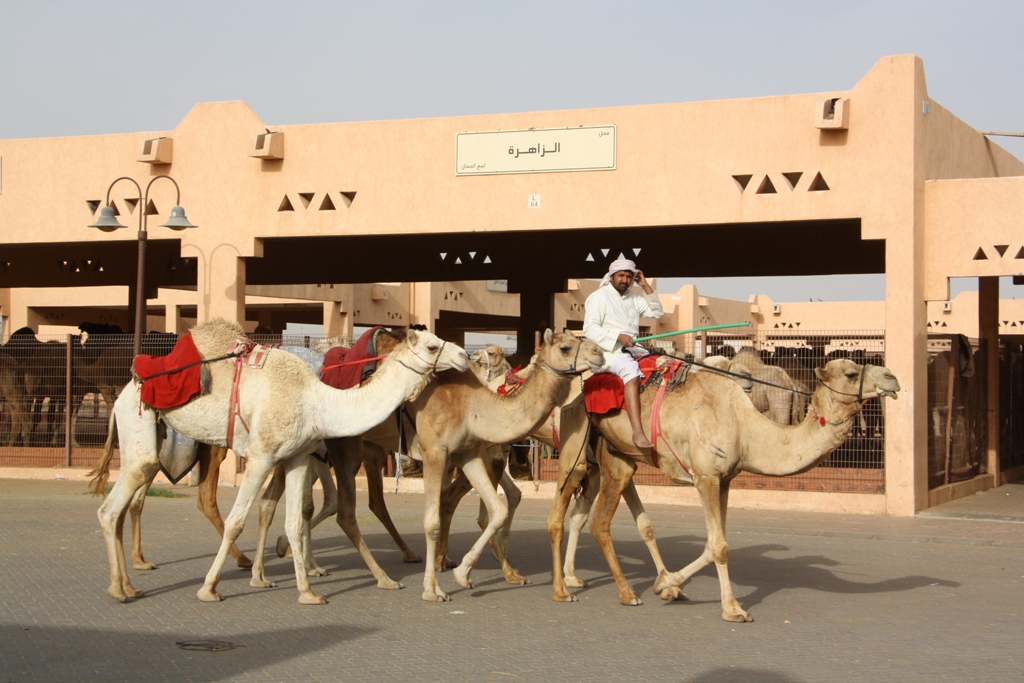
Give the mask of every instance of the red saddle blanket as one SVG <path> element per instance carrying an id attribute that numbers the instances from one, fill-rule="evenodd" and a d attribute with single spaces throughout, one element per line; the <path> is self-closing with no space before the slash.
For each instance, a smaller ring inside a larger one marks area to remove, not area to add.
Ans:
<path id="1" fill-rule="evenodd" d="M 357 362 L 377 356 L 373 341 L 377 332 L 385 328 L 375 327 L 362 334 L 351 348 L 343 347 L 332 347 L 325 355 L 320 379 L 324 383 L 338 389 L 348 389 L 360 385 L 365 376 L 371 374 L 375 366 L 365 363 Z"/>
<path id="2" fill-rule="evenodd" d="M 584 382 L 584 398 L 587 412 L 591 414 L 602 415 L 614 410 L 621 410 L 624 406 L 624 385 L 622 379 L 617 375 L 609 372 L 595 373 Z M 639 359 L 638 363 L 644 376 L 649 376 L 654 370 L 657 358 L 654 354 Z"/>
<path id="3" fill-rule="evenodd" d="M 169 409 L 183 405 L 201 392 L 201 357 L 190 334 L 185 334 L 178 340 L 170 354 L 160 357 L 139 354 L 133 361 L 133 371 L 142 381 L 141 398 L 144 403 L 156 409 Z"/>

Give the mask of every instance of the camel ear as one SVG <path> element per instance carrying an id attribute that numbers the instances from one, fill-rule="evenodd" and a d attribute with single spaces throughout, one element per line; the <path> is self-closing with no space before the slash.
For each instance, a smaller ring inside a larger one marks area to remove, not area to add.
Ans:
<path id="1" fill-rule="evenodd" d="M 814 370 L 816 377 L 821 381 L 826 381 L 828 378 L 828 376 L 824 369 L 817 366 Z"/>
<path id="2" fill-rule="evenodd" d="M 551 328 L 547 328 L 544 333 L 543 337 L 544 343 L 550 345 L 553 339 L 553 332 Z"/>
<path id="3" fill-rule="evenodd" d="M 411 328 L 407 330 L 407 341 L 410 346 L 415 345 L 418 335 L 418 333 L 416 329 Z"/>

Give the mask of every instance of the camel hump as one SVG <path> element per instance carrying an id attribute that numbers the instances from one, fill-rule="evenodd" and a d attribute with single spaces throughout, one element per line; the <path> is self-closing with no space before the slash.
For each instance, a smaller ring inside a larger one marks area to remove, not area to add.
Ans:
<path id="1" fill-rule="evenodd" d="M 190 330 L 194 342 L 198 351 L 203 358 L 212 358 L 223 355 L 227 352 L 232 343 L 241 336 L 245 336 L 244 330 L 240 324 L 220 318 L 216 318 L 209 321 L 201 323 Z"/>

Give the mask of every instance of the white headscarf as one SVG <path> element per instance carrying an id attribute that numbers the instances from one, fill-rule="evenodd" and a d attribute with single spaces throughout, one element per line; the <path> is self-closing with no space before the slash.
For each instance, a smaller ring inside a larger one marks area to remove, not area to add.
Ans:
<path id="1" fill-rule="evenodd" d="M 608 273 L 602 278 L 602 285 L 610 282 L 611 277 L 614 273 L 625 270 L 630 271 L 635 275 L 638 271 L 637 267 L 633 261 L 624 258 L 613 261 L 610 265 Z"/>

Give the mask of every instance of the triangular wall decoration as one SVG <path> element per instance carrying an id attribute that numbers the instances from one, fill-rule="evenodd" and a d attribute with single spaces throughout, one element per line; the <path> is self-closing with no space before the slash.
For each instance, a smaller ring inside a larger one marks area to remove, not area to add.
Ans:
<path id="1" fill-rule="evenodd" d="M 979 247 L 974 255 L 973 260 L 987 260 L 988 258 L 983 249 Z"/>
<path id="2" fill-rule="evenodd" d="M 994 245 L 994 247 L 1001 257 L 1004 256 L 1010 245 Z"/>
<path id="3" fill-rule="evenodd" d="M 795 188 L 803 174 L 802 172 L 784 172 L 782 174 L 790 185 L 791 189 L 795 189 Z"/>
<path id="4" fill-rule="evenodd" d="M 335 210 L 335 205 L 331 199 L 329 194 L 325 194 L 324 198 L 320 205 L 319 210 L 322 211 L 331 211 Z"/>
<path id="5" fill-rule="evenodd" d="M 149 200 L 146 207 L 146 211 L 145 215 L 148 216 L 155 215 L 159 215 L 159 212 L 153 200 Z"/>
<path id="6" fill-rule="evenodd" d="M 829 191 L 830 188 L 819 171 L 815 176 L 807 190 L 812 192 Z"/>
<path id="7" fill-rule="evenodd" d="M 294 208 L 288 196 L 286 194 L 282 200 L 278 208 L 278 212 L 290 211 L 294 211 Z"/>
<path id="8" fill-rule="evenodd" d="M 298 193 L 301 201 L 302 201 L 304 208 L 308 208 L 315 194 L 316 193 Z"/>
<path id="9" fill-rule="evenodd" d="M 757 190 L 756 189 L 756 194 L 773 194 L 778 193 L 774 185 L 767 174 L 760 184 Z"/>
<path id="10" fill-rule="evenodd" d="M 733 175 L 732 177 L 739 187 L 741 193 L 744 191 L 752 178 L 752 174 L 745 174 L 741 175 Z"/>

